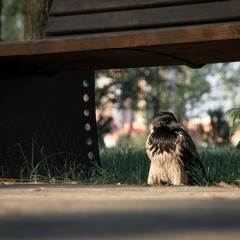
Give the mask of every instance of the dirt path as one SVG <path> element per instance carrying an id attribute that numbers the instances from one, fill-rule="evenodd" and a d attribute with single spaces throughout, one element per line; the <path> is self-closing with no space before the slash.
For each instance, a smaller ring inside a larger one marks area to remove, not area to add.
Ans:
<path id="1" fill-rule="evenodd" d="M 240 188 L 198 187 L 159 187 L 100 185 L 24 184 L 0 185 L 0 239 L 97 239 L 162 239 L 212 239 L 240 239 Z"/>

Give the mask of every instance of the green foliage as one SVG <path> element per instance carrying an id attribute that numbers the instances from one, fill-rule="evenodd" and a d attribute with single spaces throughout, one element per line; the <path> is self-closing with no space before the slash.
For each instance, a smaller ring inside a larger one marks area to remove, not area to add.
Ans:
<path id="1" fill-rule="evenodd" d="M 196 103 L 200 101 L 202 95 L 210 90 L 210 85 L 205 79 L 207 71 L 203 70 L 192 70 L 183 66 L 177 67 L 156 67 L 146 68 L 126 69 L 101 71 L 97 72 L 97 77 L 105 76 L 111 79 L 108 84 L 96 88 L 97 102 L 98 106 L 107 102 L 111 102 L 118 108 L 130 108 L 134 110 L 141 109 L 145 114 L 146 121 L 148 122 L 155 113 L 161 110 L 170 110 L 174 112 L 178 119 L 183 119 L 186 114 L 186 105 L 194 107 Z M 131 106 L 126 105 L 126 99 L 130 99 Z"/>
<path id="2" fill-rule="evenodd" d="M 233 108 L 227 111 L 226 114 L 226 115 L 230 116 L 233 123 L 233 125 L 231 129 L 230 134 L 234 133 L 236 130 L 236 129 L 240 127 L 240 107 L 236 107 L 238 108 Z"/>
<path id="3" fill-rule="evenodd" d="M 116 104 L 118 108 L 124 108 L 124 101 L 128 98 L 130 97 L 132 101 L 131 104 L 131 108 L 133 109 L 137 109 L 137 104 L 139 97 L 140 92 L 141 90 L 138 85 L 137 83 L 139 79 L 140 77 L 141 79 L 141 73 L 140 69 L 136 69 L 132 68 L 130 69 L 113 70 L 103 71 L 98 71 L 97 74 L 98 77 L 104 76 L 111 79 L 111 81 L 103 87 L 97 87 L 96 90 L 96 101 L 97 105 L 100 105 L 102 101 L 103 102 L 110 101 L 114 104 Z"/>
<path id="4" fill-rule="evenodd" d="M 233 108 L 227 111 L 226 114 L 227 115 L 230 117 L 233 123 L 231 128 L 230 129 L 230 135 L 232 135 L 236 130 L 240 128 L 240 107 L 236 107 L 238 108 Z M 239 150 L 240 148 L 240 142 L 239 140 L 237 147 Z"/>
<path id="5" fill-rule="evenodd" d="M 2 2 L 3 4 L 1 16 L 2 26 L 1 40 L 4 41 L 9 41 L 22 39 L 23 35 L 23 28 L 24 8 L 24 2 L 26 1 L 13 0 L 11 1 L 7 0 L 3 0 Z"/>

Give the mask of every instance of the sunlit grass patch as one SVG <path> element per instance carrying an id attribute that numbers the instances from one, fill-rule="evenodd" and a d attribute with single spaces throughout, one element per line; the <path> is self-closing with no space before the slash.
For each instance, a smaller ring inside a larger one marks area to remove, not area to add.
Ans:
<path id="1" fill-rule="evenodd" d="M 227 147 L 210 148 L 204 149 L 200 149 L 199 152 L 201 158 L 205 166 L 206 172 L 206 178 L 209 185 L 213 185 L 212 184 L 217 182 L 236 183 L 240 183 L 240 152 L 235 148 L 229 147 L 225 146 Z"/>
<path id="2" fill-rule="evenodd" d="M 103 148 L 100 150 L 101 162 L 101 166 L 98 166 L 94 163 L 92 163 L 92 169 L 86 174 L 82 168 L 79 161 L 74 154 L 68 153 L 58 153 L 50 155 L 44 155 L 39 147 L 40 161 L 35 162 L 35 152 L 37 145 L 35 142 L 32 151 L 32 156 L 27 160 L 22 149 L 24 160 L 19 170 L 19 179 L 15 179 L 18 181 L 37 182 L 41 181 L 48 182 L 67 182 L 107 184 L 135 184 L 137 185 L 146 184 L 149 170 L 150 164 L 147 158 L 146 152 L 144 147 L 131 147 L 121 146 L 113 148 Z M 200 149 L 198 151 L 206 172 L 205 176 L 197 169 L 192 169 L 191 174 L 198 186 L 210 186 L 215 183 L 222 182 L 240 184 L 240 152 L 233 148 L 229 147 L 214 148 Z M 63 165 L 54 165 L 54 158 L 60 156 L 63 160 Z M 0 180 L 4 180 L 4 171 L 8 171 L 8 176 L 12 169 L 5 168 L 1 170 Z"/>
<path id="3" fill-rule="evenodd" d="M 128 147 L 116 147 L 118 148 L 106 149 L 102 149 L 101 151 L 102 169 L 104 169 L 105 173 L 111 175 L 111 182 L 117 182 L 129 184 L 143 184 L 147 182 L 147 177 L 149 169 L 149 163 L 147 159 L 146 153 L 144 148 Z M 236 149 L 229 147 L 223 147 L 219 148 L 199 149 L 199 154 L 205 168 L 207 174 L 203 175 L 199 169 L 192 169 L 192 175 L 199 186 L 200 185 L 205 186 L 209 186 L 217 182 L 236 183 L 240 183 L 240 153 Z"/>
<path id="4" fill-rule="evenodd" d="M 117 183 L 136 184 L 141 184 L 146 183 L 146 181 L 149 169 L 149 164 L 146 153 L 144 148 L 128 147 L 116 147 L 118 148 L 106 149 L 102 149 L 100 153 L 101 156 L 102 166 L 103 169 L 112 176 L 112 181 Z"/>

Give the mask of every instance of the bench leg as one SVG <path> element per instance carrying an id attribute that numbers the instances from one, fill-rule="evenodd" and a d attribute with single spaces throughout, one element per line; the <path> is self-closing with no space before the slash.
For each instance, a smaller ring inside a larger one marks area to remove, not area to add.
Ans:
<path id="1" fill-rule="evenodd" d="M 50 77 L 44 76 L 36 71 L 22 66 L 7 66 L 1 71 L 0 86 L 0 109 L 1 113 L 0 122 L 0 178 L 21 178 L 21 174 L 24 175 L 24 171 L 31 171 L 39 162 L 55 169 L 60 172 L 63 167 L 75 165 L 76 175 L 81 172 L 82 173 L 88 174 L 92 166 L 100 165 L 96 122 L 95 113 L 95 102 L 94 71 L 63 72 Z"/>

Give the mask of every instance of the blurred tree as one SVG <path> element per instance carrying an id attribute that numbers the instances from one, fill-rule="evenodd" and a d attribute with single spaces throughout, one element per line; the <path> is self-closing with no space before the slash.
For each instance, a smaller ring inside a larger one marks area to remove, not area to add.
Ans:
<path id="1" fill-rule="evenodd" d="M 203 104 L 202 99 L 203 95 L 210 92 L 210 87 L 211 87 L 209 83 L 206 79 L 209 70 L 204 68 L 200 69 L 191 69 L 185 66 L 179 66 L 179 72 L 174 79 L 176 83 L 175 89 L 173 89 L 175 95 L 171 99 L 171 105 L 174 112 L 180 121 L 186 118 L 186 109 L 188 106 L 188 111 L 191 112 L 196 108 Z M 192 115 L 192 117 L 199 117 L 198 115 L 196 116 Z"/>
<path id="2" fill-rule="evenodd" d="M 2 4 L 2 0 L 0 0 L 0 41 L 2 41 L 2 17 L 3 17 L 2 13 L 2 9 L 3 5 Z"/>
<path id="3" fill-rule="evenodd" d="M 209 76 L 211 76 L 217 79 L 217 86 L 220 91 L 224 93 L 220 95 L 221 100 L 229 100 L 230 104 L 230 108 L 233 108 L 237 107 L 239 99 L 236 99 L 239 97 L 240 83 L 239 85 L 240 73 L 240 64 L 232 63 L 218 63 L 220 64 L 216 64 L 208 65 L 207 67 L 209 72 Z"/>
<path id="4" fill-rule="evenodd" d="M 142 102 L 143 110 L 145 114 L 146 121 L 149 122 L 150 120 L 153 116 L 155 114 L 161 110 L 168 110 L 169 106 L 169 102 L 167 100 L 168 92 L 167 77 L 168 79 L 167 72 L 170 69 L 166 67 L 154 67 L 152 68 L 141 68 L 142 76 L 141 84 L 142 92 Z"/>
<path id="5" fill-rule="evenodd" d="M 1 0 L 2 5 L 1 20 L 1 40 L 4 41 L 9 41 L 22 39 L 23 33 L 23 17 L 24 1 L 10 0 Z"/>
<path id="6" fill-rule="evenodd" d="M 214 145 L 220 145 L 227 144 L 229 141 L 229 137 L 228 139 L 229 133 L 229 127 L 227 122 L 224 118 L 224 113 L 222 109 L 217 109 L 213 110 L 209 110 L 208 112 L 209 116 L 210 116 L 212 129 L 211 130 L 210 136 Z"/>
<path id="7" fill-rule="evenodd" d="M 112 101 L 118 109 L 125 109 L 130 107 L 125 105 L 127 99 L 131 99 L 131 109 L 135 110 L 140 108 L 144 111 L 147 122 L 149 122 L 153 115 L 160 111 L 167 110 L 174 112 L 174 113 L 180 121 L 186 117 L 186 104 L 190 105 L 193 109 L 196 103 L 201 99 L 202 95 L 210 90 L 210 86 L 206 79 L 207 70 L 193 70 L 183 66 L 177 67 L 156 67 L 148 68 L 128 69 L 116 70 L 98 71 L 98 77 L 105 75 L 112 80 L 102 88 L 103 87 L 97 88 L 97 103 L 100 104 L 103 98 L 107 101 Z"/>
<path id="8" fill-rule="evenodd" d="M 187 103 L 190 108 L 194 108 L 196 103 L 198 103 L 204 93 L 209 92 L 210 88 L 209 84 L 206 80 L 206 71 L 202 70 L 193 70 L 187 67 L 183 66 L 178 66 L 176 67 L 162 67 L 150 68 L 150 73 L 148 69 L 145 75 L 145 79 L 149 87 L 148 95 L 146 98 L 146 112 L 150 112 L 147 115 L 151 116 L 161 110 L 167 110 L 173 112 L 180 121 L 186 118 L 186 109 Z"/>
<path id="9" fill-rule="evenodd" d="M 153 116 L 155 114 L 160 111 L 170 111 L 174 113 L 179 121 L 186 119 L 186 106 L 188 103 L 188 107 L 194 108 L 195 104 L 199 102 L 203 94 L 210 91 L 210 84 L 205 80 L 206 78 L 207 71 L 203 70 L 193 70 L 183 66 L 176 67 L 160 67 L 144 68 L 128 69 L 97 71 L 96 98 L 97 108 L 103 113 L 109 105 L 117 109 L 117 118 L 128 122 L 128 132 L 124 139 L 125 143 L 129 143 L 133 129 L 133 123 L 135 120 L 136 110 L 142 110 L 146 123 L 149 123 Z M 120 123 L 120 128 L 124 127 L 124 125 Z"/>
<path id="10" fill-rule="evenodd" d="M 97 123 L 98 134 L 99 142 L 99 146 L 101 147 L 105 147 L 104 138 L 103 138 L 106 133 L 110 133 L 112 129 L 111 128 L 111 123 L 113 120 L 113 118 L 111 117 L 105 117 L 102 115 L 101 115 Z"/>
<path id="11" fill-rule="evenodd" d="M 20 40 L 24 38 L 25 40 L 38 39 L 46 37 L 44 31 L 47 23 L 49 10 L 53 0 L 21 0 L 23 1 L 15 0 L 0 0 L 1 22 L 2 27 L 0 29 L 2 30 L 1 35 L 1 39 L 4 41 Z"/>
<path id="12" fill-rule="evenodd" d="M 52 4 L 53 0 L 25 0 L 25 11 L 24 32 L 24 39 L 27 40 L 44 38 L 45 36 L 45 28 L 47 24 L 48 16 L 51 4 Z"/>
<path id="13" fill-rule="evenodd" d="M 130 69 L 99 71 L 98 74 L 99 77 L 104 76 L 111 80 L 106 84 L 102 87 L 96 87 L 96 100 L 97 106 L 101 106 L 101 110 L 104 111 L 105 103 L 111 102 L 115 107 L 119 109 L 119 113 L 120 112 L 124 113 L 123 109 L 127 111 L 129 116 L 130 114 L 129 125 L 128 133 L 125 141 L 129 141 L 132 131 L 132 125 L 134 120 L 134 113 L 138 108 L 139 96 L 141 92 L 141 88 L 139 86 L 138 82 L 142 75 L 141 69 L 128 68 Z M 126 117 L 123 116 L 122 118 Z"/>

